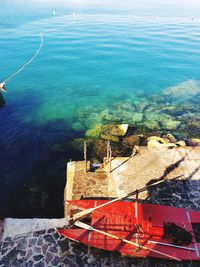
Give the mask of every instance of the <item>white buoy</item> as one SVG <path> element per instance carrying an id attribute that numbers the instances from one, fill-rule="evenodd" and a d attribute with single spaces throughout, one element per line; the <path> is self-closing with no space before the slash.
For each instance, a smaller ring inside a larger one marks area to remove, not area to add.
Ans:
<path id="1" fill-rule="evenodd" d="M 76 13 L 74 11 L 72 14 L 73 17 L 76 17 Z"/>
<path id="2" fill-rule="evenodd" d="M 54 17 L 56 14 L 56 10 L 54 8 L 53 13 Z"/>
<path id="3" fill-rule="evenodd" d="M 7 91 L 5 87 L 5 82 L 1 82 L 3 83 L 0 83 L 0 91 L 7 92 Z"/>

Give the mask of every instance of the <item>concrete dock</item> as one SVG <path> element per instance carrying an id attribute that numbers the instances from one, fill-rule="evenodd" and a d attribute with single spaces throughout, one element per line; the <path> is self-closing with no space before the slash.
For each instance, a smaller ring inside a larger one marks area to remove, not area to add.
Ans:
<path id="1" fill-rule="evenodd" d="M 163 178 L 168 179 L 172 179 L 177 177 L 182 180 L 200 180 L 200 147 L 176 147 L 172 148 L 164 147 L 155 148 L 147 147 L 139 147 L 138 151 L 135 155 L 128 157 L 118 157 L 114 158 L 109 162 L 105 159 L 102 165 L 94 171 L 90 171 L 90 162 L 87 162 L 87 172 L 85 161 L 69 162 L 67 165 L 67 181 L 65 189 L 65 199 L 70 200 L 75 199 L 79 199 L 82 197 L 106 197 L 110 198 L 119 197 L 145 186 L 151 181 Z M 65 216 L 68 216 L 68 206 L 65 202 Z M 146 197 L 146 192 L 142 197 Z"/>

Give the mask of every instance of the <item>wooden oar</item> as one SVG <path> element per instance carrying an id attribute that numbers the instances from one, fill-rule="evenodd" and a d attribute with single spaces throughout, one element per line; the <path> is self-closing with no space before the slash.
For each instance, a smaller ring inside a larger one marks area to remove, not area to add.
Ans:
<path id="1" fill-rule="evenodd" d="M 103 234 L 103 235 L 111 237 L 111 238 L 119 240 L 123 242 L 131 245 L 137 248 L 139 247 L 140 249 L 147 250 L 152 252 L 174 260 L 181 261 L 181 260 L 175 257 L 159 251 L 142 245 L 140 245 L 136 243 L 123 238 L 121 238 L 112 234 L 110 234 L 106 232 L 99 230 L 91 226 L 86 224 L 76 220 L 75 225 L 83 229 L 89 230 L 90 231 L 94 231 L 98 233 Z"/>
<path id="2" fill-rule="evenodd" d="M 157 241 L 148 240 L 148 244 L 156 244 L 165 246 L 177 248 L 186 250 L 195 251 L 197 250 L 195 248 L 187 247 L 176 245 L 171 244 Z"/>
<path id="3" fill-rule="evenodd" d="M 93 211 L 108 205 L 113 203 L 115 202 L 123 199 L 145 191 L 152 187 L 153 187 L 165 181 L 165 179 L 161 179 L 163 180 L 158 181 L 147 186 L 138 190 L 135 190 L 135 191 L 128 194 L 124 195 L 121 197 L 116 198 L 110 201 L 104 203 L 96 207 L 87 209 L 77 213 L 72 216 L 74 217 L 70 218 L 74 220 L 74 221 L 89 214 L 93 212 Z M 180 178 L 180 177 L 184 175 L 181 175 L 175 178 L 174 179 Z"/>

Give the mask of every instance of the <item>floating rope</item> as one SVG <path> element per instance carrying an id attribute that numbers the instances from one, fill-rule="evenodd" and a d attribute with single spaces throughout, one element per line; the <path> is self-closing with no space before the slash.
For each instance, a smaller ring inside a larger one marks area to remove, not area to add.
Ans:
<path id="1" fill-rule="evenodd" d="M 25 64 L 18 70 L 6 79 L 4 80 L 2 84 L 4 84 L 4 85 L 12 78 L 18 74 L 26 67 L 30 64 L 32 63 L 32 62 L 36 57 L 39 53 L 43 46 L 44 41 L 43 38 L 43 33 L 41 32 L 40 34 L 41 42 L 39 47 L 36 52 L 29 61 Z"/>

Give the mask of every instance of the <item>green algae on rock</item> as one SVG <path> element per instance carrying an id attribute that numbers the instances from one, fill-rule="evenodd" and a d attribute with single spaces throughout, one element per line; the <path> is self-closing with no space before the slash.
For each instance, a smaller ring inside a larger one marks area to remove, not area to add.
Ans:
<path id="1" fill-rule="evenodd" d="M 109 130 L 109 131 L 102 125 L 111 125 L 128 124 L 136 130 L 132 134 L 146 133 L 156 131 L 166 135 L 169 131 L 176 135 L 184 137 L 190 136 L 193 137 L 199 136 L 198 123 L 194 121 L 199 117 L 200 111 L 199 101 L 200 99 L 200 86 L 196 80 L 188 80 L 176 85 L 178 86 L 169 87 L 164 90 L 162 95 L 152 95 L 140 94 L 140 96 L 132 95 L 129 96 L 113 97 L 113 103 L 102 102 L 99 106 L 93 103 L 86 107 L 82 106 L 77 109 L 71 127 L 73 131 L 81 133 L 85 132 L 86 137 L 102 138 L 106 140 L 112 140 L 118 143 L 119 139 L 112 136 L 119 136 L 121 135 L 116 135 Z"/>
<path id="2" fill-rule="evenodd" d="M 85 134 L 86 137 L 92 137 L 96 138 L 101 137 L 102 139 L 109 140 L 116 142 L 118 142 L 120 136 L 124 136 L 126 133 L 128 129 L 128 124 L 114 125 L 116 124 L 104 125 L 98 124 L 94 126 L 94 128 L 87 130 Z"/>
<path id="3" fill-rule="evenodd" d="M 153 131 L 158 130 L 160 130 L 161 126 L 160 128 L 159 122 L 155 120 L 155 121 L 148 120 L 144 120 L 143 125 L 148 128 L 148 129 Z"/>
<path id="4" fill-rule="evenodd" d="M 134 112 L 132 116 L 132 121 L 130 122 L 134 123 L 138 123 L 142 122 L 144 114 L 141 112 Z"/>
<path id="5" fill-rule="evenodd" d="M 102 129 L 102 124 L 97 124 L 92 128 L 87 130 L 85 134 L 86 137 L 91 137 L 98 138 L 100 136 Z"/>
<path id="6" fill-rule="evenodd" d="M 160 122 L 163 129 L 168 130 L 176 130 L 181 123 L 180 121 L 176 120 L 175 121 L 172 117 L 168 116 L 169 117 L 163 116 L 163 120 Z"/>
<path id="7" fill-rule="evenodd" d="M 188 133 L 191 137 L 196 137 L 200 136 L 200 119 L 198 118 L 193 118 L 189 120 L 187 125 L 187 129 Z"/>
<path id="8" fill-rule="evenodd" d="M 148 113 L 144 115 L 143 124 L 145 126 L 149 129 L 152 130 L 172 130 L 177 129 L 177 128 L 181 123 L 180 121 L 174 120 L 172 116 L 164 114 L 157 112 L 159 113 Z"/>

